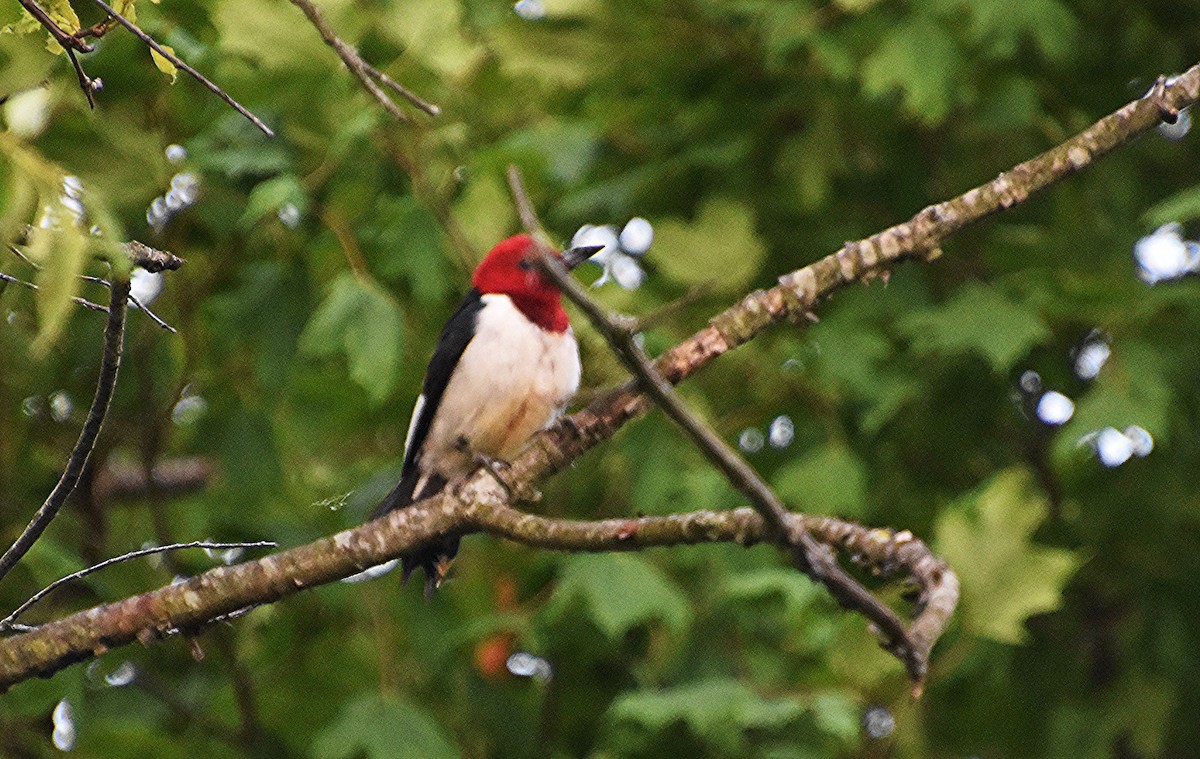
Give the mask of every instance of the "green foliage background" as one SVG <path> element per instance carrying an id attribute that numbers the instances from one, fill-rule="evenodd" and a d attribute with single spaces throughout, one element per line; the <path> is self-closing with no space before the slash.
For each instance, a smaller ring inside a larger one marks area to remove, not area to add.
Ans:
<path id="1" fill-rule="evenodd" d="M 672 345 L 741 293 L 984 180 L 1070 135 L 1200 57 L 1200 5 L 1134 0 L 971 0 L 784 2 L 545 0 L 546 18 L 524 21 L 507 2 L 426 0 L 321 3 L 335 29 L 390 75 L 443 106 L 445 115 L 398 126 L 364 93 L 293 5 L 265 0 L 168 0 L 136 6 L 140 24 L 278 129 L 271 141 L 186 76 L 171 84 L 136 38 L 117 28 L 82 63 L 106 84 L 89 112 L 66 57 L 47 53 L 44 33 L 0 35 L 0 96 L 47 81 L 49 124 L 37 136 L 0 135 L 0 229 L 8 240 L 56 195 L 62 171 L 82 178 L 89 215 L 116 240 L 123 233 L 187 257 L 154 308 L 180 331 L 173 337 L 132 313 L 119 392 L 95 458 L 96 470 L 186 454 L 207 457 L 219 474 L 195 495 L 103 503 L 83 492 L 0 589 L 4 611 L 59 575 L 154 540 L 273 539 L 292 546 L 357 523 L 395 478 L 409 411 L 435 338 L 481 252 L 517 226 L 501 173 L 510 161 L 522 166 L 547 225 L 565 241 L 579 225 L 648 217 L 658 230 L 642 289 L 597 291 L 613 307 L 641 315 L 691 294 L 646 335 L 652 350 Z M 64 695 L 76 708 L 79 756 L 486 757 L 1199 756 L 1200 497 L 1196 494 L 1200 281 L 1145 286 L 1133 273 L 1131 244 L 1160 222 L 1200 217 L 1195 136 L 1173 143 L 1152 134 L 1041 196 L 949 241 L 944 258 L 837 296 L 811 330 L 776 329 L 688 382 L 683 393 L 730 440 L 785 413 L 795 421 L 795 442 L 749 456 L 794 507 L 912 531 L 933 544 L 962 576 L 963 603 L 933 662 L 925 698 L 911 703 L 901 667 L 875 646 L 861 619 L 842 612 L 768 548 L 704 547 L 615 556 L 554 556 L 475 537 L 466 542 L 454 578 L 430 604 L 392 579 L 319 588 L 203 634 L 199 661 L 184 640 L 121 650 L 0 696 L 0 754 L 51 757 L 49 712 Z M 103 319 L 61 299 L 87 250 L 70 232 L 42 244 L 46 298 L 9 286 L 0 300 L 0 538 L 13 539 L 56 480 L 92 393 Z M 582 518 L 739 506 L 739 499 L 659 415 L 651 413 L 548 484 L 538 511 Z M 165 564 L 129 563 L 53 596 L 30 620 L 49 618 L 199 572 L 217 560 L 183 553 Z M 1056 433 L 1037 428 L 1013 404 L 1014 378 L 1029 368 L 1079 403 L 1074 420 Z M 1156 440 L 1151 456 L 1106 470 L 1075 442 L 1091 429 L 1141 424 Z M 154 235 L 145 210 L 181 169 L 199 175 L 201 200 Z M 1094 327 L 1111 334 L 1113 356 L 1093 383 L 1072 378 L 1068 350 Z M 605 388 L 623 377 L 599 339 L 581 325 L 586 389 Z M 512 651 L 531 651 L 553 664 L 550 681 L 508 675 L 501 662 Z M 897 722 L 889 738 L 868 739 L 860 719 L 870 705 L 885 705 Z M 103 687 L 103 675 L 128 659 L 142 672 L 129 687 Z M 75 411 L 56 422 L 47 399 L 62 391 Z M 183 392 L 207 405 L 172 419 Z M 35 277 L 20 260 L 0 257 L 5 273 Z M 163 157 L 172 142 L 189 150 L 182 166 Z M 290 202 L 301 214 L 293 229 L 277 213 Z M 75 3 L 84 25 L 99 19 L 88 2 Z M 6 3 L 0 25 L 19 19 L 19 6 Z"/>

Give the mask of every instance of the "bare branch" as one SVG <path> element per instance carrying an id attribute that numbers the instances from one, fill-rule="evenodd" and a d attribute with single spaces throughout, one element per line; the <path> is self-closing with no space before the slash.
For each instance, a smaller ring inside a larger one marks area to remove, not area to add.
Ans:
<path id="1" fill-rule="evenodd" d="M 40 290 L 40 288 L 37 284 L 0 272 L 0 282 L 5 282 L 19 285 L 35 291 Z M 105 306 L 93 302 L 77 296 L 72 296 L 70 300 L 74 303 L 87 309 L 107 313 L 109 309 Z"/>
<path id="2" fill-rule="evenodd" d="M 159 326 L 175 335 L 177 330 L 165 322 L 138 299 L 131 295 L 127 300 Z M 71 296 L 70 300 L 74 303 L 90 310 L 107 313 L 109 308 L 77 296 Z M 37 284 L 20 279 L 4 273 L 0 271 L 0 282 L 7 282 L 17 284 L 36 291 L 41 289 Z M 89 276 L 80 276 L 83 280 L 111 287 L 111 283 L 101 278 Z M 9 246 L 12 250 L 24 259 L 15 246 Z"/>
<path id="3" fill-rule="evenodd" d="M 97 5 L 156 52 L 190 75 L 248 119 L 268 137 L 275 137 L 274 132 L 259 118 L 235 100 L 222 89 L 152 38 L 133 23 L 119 13 L 103 0 L 91 0 Z"/>
<path id="4" fill-rule="evenodd" d="M 153 273 L 169 270 L 177 270 L 185 264 L 186 260 L 167 251 L 162 251 L 134 240 L 122 244 L 122 249 L 129 255 L 132 265 L 143 268 Z"/>
<path id="5" fill-rule="evenodd" d="M 114 390 L 122 353 L 127 299 L 130 285 L 128 279 L 114 281 L 112 287 L 97 389 L 79 438 L 69 458 L 60 480 L 19 537 L 0 559 L 0 581 L 38 539 L 49 525 L 75 487 L 91 453 L 109 407 Z"/>
<path id="6" fill-rule="evenodd" d="M 290 0 L 292 4 L 300 8 L 318 31 L 325 42 L 335 50 L 344 63 L 368 91 L 391 116 L 402 122 L 406 122 L 410 119 L 371 77 L 374 77 L 406 99 L 410 103 L 432 116 L 438 116 L 442 112 L 439 107 L 424 100 L 387 76 L 363 59 L 359 53 L 335 34 L 318 8 L 309 0 Z"/>
<path id="7" fill-rule="evenodd" d="M 64 48 L 70 60 L 76 73 L 79 85 L 86 97 L 91 110 L 95 110 L 94 92 L 102 87 L 102 82 L 99 78 L 94 80 L 87 75 L 78 59 L 74 50 L 70 48 Z"/>
<path id="8" fill-rule="evenodd" d="M 915 687 L 920 687 L 928 667 L 928 659 L 917 655 L 916 647 L 910 643 L 904 624 L 894 612 L 842 570 L 832 552 L 805 532 L 789 533 L 786 528 L 790 511 L 749 463 L 738 454 L 692 411 L 654 368 L 649 358 L 635 341 L 629 317 L 610 314 L 571 277 L 557 257 L 550 255 L 518 169 L 510 165 L 506 175 L 525 229 L 539 242 L 542 269 L 569 299 L 584 312 L 628 370 L 635 376 L 642 391 L 651 397 L 738 491 L 748 499 L 767 525 L 769 538 L 789 553 L 796 568 L 824 585 L 843 607 L 861 613 L 874 624 L 884 638 L 885 647 L 904 661 Z"/>
<path id="9" fill-rule="evenodd" d="M 20 4 L 49 32 L 64 50 L 86 53 L 92 52 L 95 48 L 61 29 L 38 4 L 35 0 L 19 0 Z"/>
<path id="10" fill-rule="evenodd" d="M 12 629 L 16 620 L 43 598 L 58 588 L 69 583 L 119 563 L 142 557 L 173 551 L 194 548 L 217 550 L 257 548 L 274 548 L 278 544 L 272 541 L 236 542 L 193 541 L 185 543 L 178 543 L 135 550 L 106 560 L 58 579 L 33 595 L 0 622 L 0 633 Z"/>
<path id="11" fill-rule="evenodd" d="M 149 640 L 173 629 L 188 630 L 255 605 L 284 598 L 299 589 L 334 580 L 391 559 L 423 541 L 455 532 L 484 531 L 516 538 L 533 546 L 579 550 L 614 550 L 726 540 L 747 544 L 764 539 L 763 519 L 750 509 L 591 523 L 560 522 L 507 509 L 507 492 L 490 472 L 477 472 L 431 499 L 343 533 L 241 565 L 213 569 L 186 582 L 85 611 L 0 642 L 0 689 L 38 674 L 47 674 L 104 650 L 139 638 Z M 679 382 L 721 355 L 784 320 L 802 321 L 818 301 L 851 282 L 869 279 L 910 258 L 928 259 L 944 237 L 999 210 L 1009 208 L 1155 126 L 1165 116 L 1194 104 L 1200 92 L 1199 65 L 1103 119 L 1079 135 L 970 192 L 921 212 L 914 219 L 858 242 L 786 276 L 771 290 L 752 293 L 712 320 L 710 325 L 654 360 L 655 369 L 669 382 Z M 801 530 L 849 551 L 857 551 L 883 571 L 901 569 L 931 588 L 909 630 L 914 643 L 930 647 L 947 624 L 958 590 L 954 578 L 923 544 L 908 534 L 866 529 L 833 520 L 789 515 L 789 530 Z M 529 483 L 559 471 L 645 410 L 649 403 L 632 384 L 606 394 L 559 425 L 535 437 L 504 475 L 512 483 Z"/>

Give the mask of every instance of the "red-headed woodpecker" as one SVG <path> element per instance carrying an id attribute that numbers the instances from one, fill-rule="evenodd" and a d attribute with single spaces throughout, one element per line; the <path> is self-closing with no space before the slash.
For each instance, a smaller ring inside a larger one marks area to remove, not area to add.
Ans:
<path id="1" fill-rule="evenodd" d="M 532 435 L 551 424 L 578 388 L 580 377 L 579 351 L 556 286 L 537 268 L 537 244 L 527 235 L 516 235 L 497 244 L 473 272 L 472 287 L 444 327 L 428 367 L 422 391 L 415 404 L 407 435 L 400 481 L 375 510 L 373 519 L 436 494 L 450 481 L 474 469 L 478 457 L 506 460 L 518 453 Z M 440 585 L 460 543 L 457 535 L 436 540 L 402 556 L 404 581 L 417 567 L 424 569 L 426 597 Z M 586 259 L 600 248 L 579 247 L 564 253 L 563 262 L 569 269 Z"/>

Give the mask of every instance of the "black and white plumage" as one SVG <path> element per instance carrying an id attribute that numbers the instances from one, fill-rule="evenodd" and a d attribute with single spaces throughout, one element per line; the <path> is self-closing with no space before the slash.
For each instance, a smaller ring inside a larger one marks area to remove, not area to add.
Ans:
<path id="1" fill-rule="evenodd" d="M 532 435 L 552 423 L 578 388 L 580 377 L 578 347 L 561 304 L 559 293 L 531 264 L 536 249 L 529 237 L 520 234 L 497 245 L 474 273 L 473 286 L 444 327 L 432 357 L 409 425 L 400 480 L 374 511 L 373 519 L 438 493 L 447 483 L 474 469 L 478 455 L 506 461 L 518 453 Z M 458 536 L 446 536 L 401 556 L 405 580 L 418 567 L 425 571 L 425 595 L 430 595 L 440 584 L 460 542 Z"/>

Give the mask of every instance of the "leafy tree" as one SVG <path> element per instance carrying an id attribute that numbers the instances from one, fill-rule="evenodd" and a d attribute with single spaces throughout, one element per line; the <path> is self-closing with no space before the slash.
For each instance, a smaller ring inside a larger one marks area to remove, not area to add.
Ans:
<path id="1" fill-rule="evenodd" d="M 1111 0 L 608 3 L 600 0 L 325 2 L 326 25 L 388 76 L 441 108 L 431 116 L 387 89 L 409 121 L 399 122 L 358 81 L 297 6 L 256 0 L 117 2 L 113 7 L 263 120 L 272 139 L 89 1 L 40 3 L 61 29 L 101 32 L 71 57 L 20 4 L 1 9 L 0 233 L 33 263 L 9 255 L 0 270 L 41 290 L 6 282 L 0 300 L 0 536 L 7 547 L 58 480 L 93 393 L 105 318 L 71 303 L 72 294 L 103 304 L 109 295 L 77 275 L 122 277 L 118 242 L 134 238 L 187 259 L 150 306 L 177 334 L 132 311 L 113 405 L 76 495 L 0 585 L 6 613 L 59 576 L 147 544 L 208 539 L 301 545 L 359 523 L 395 480 L 408 414 L 436 335 L 483 250 L 520 227 L 504 171 L 519 164 L 547 229 L 562 242 L 582 226 L 648 218 L 655 230 L 641 287 L 594 290 L 607 307 L 644 317 L 646 350 L 659 354 L 746 293 L 1048 150 L 1200 58 L 1192 6 Z M 904 666 L 772 548 L 717 545 L 597 555 L 542 552 L 482 537 L 467 540 L 453 579 L 430 604 L 392 579 L 324 586 L 183 639 L 120 649 L 0 695 L 0 736 L 13 756 L 54 756 L 53 728 L 83 756 L 889 756 L 1194 756 L 1200 737 L 1192 693 L 1200 676 L 1196 532 L 1198 282 L 1186 270 L 1196 250 L 1168 231 L 1134 247 L 1160 225 L 1200 217 L 1186 114 L 1008 211 L 945 240 L 943 256 L 821 303 L 817 325 L 774 328 L 679 387 L 682 395 L 796 510 L 910 530 L 950 564 L 963 584 L 958 614 L 933 656 L 924 696 L 912 701 Z M 668 422 L 651 413 L 544 485 L 536 512 L 581 519 L 737 508 L 745 501 Z M 123 563 L 57 590 L 21 620 L 34 625 L 240 559 L 217 550 L 166 553 Z M 576 312 L 589 398 L 627 377 L 600 337 Z M 1049 390 L 1073 400 L 1065 420 L 1042 408 Z M 1175 255 L 1184 276 L 1155 280 L 1155 261 Z"/>

